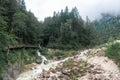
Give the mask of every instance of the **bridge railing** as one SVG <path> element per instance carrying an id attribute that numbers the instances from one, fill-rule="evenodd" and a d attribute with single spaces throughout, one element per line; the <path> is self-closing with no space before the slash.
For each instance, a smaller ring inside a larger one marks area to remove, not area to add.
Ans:
<path id="1" fill-rule="evenodd" d="M 22 44 L 24 45 L 10 45 L 3 48 L 4 51 L 11 50 L 20 49 L 24 48 L 27 49 L 31 48 L 35 49 L 39 49 L 39 46 L 37 45 L 26 45 Z"/>

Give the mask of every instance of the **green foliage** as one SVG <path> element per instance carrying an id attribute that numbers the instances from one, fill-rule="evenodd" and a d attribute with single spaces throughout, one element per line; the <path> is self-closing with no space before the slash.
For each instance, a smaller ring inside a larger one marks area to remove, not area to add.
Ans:
<path id="1" fill-rule="evenodd" d="M 74 8 L 69 12 L 68 6 L 67 8 L 66 6 L 65 10 L 60 10 L 62 11 L 57 13 L 55 12 L 54 11 L 54 15 L 53 17 L 49 17 L 45 18 L 44 22 L 43 23 L 43 28 L 44 26 L 42 33 L 44 35 L 40 36 L 42 37 L 42 41 L 41 41 L 43 46 L 46 46 L 50 48 L 68 49 L 70 49 L 74 48 L 72 49 L 80 48 L 82 46 L 88 46 L 95 45 L 96 36 L 96 32 L 93 25 L 92 26 L 92 22 L 86 22 L 82 20 L 80 16 L 76 7 Z"/>
<path id="2" fill-rule="evenodd" d="M 1 73 L 5 70 L 7 69 L 7 63 L 6 54 L 3 53 L 5 52 L 0 51 L 0 75 L 1 77 Z"/>
<path id="3" fill-rule="evenodd" d="M 66 44 L 54 43 L 50 43 L 46 46 L 49 48 L 57 49 L 66 50 L 75 49 L 82 48 L 79 44 L 79 46 L 78 48 L 78 44 L 70 43 L 72 44 Z"/>
<path id="4" fill-rule="evenodd" d="M 0 40 L 1 38 L 0 43 L 0 48 L 2 48 L 11 44 L 12 45 L 17 44 L 17 42 L 14 37 L 13 35 L 9 35 L 9 34 L 4 32 L 0 32 Z"/>
<path id="5" fill-rule="evenodd" d="M 47 54 L 48 56 L 47 49 L 43 47 L 39 49 L 39 50 L 41 54 L 46 56 Z"/>
<path id="6" fill-rule="evenodd" d="M 7 25 L 7 23 L 1 15 L 0 18 L 0 33 L 2 31 L 6 31 Z"/>
<path id="7" fill-rule="evenodd" d="M 56 52 L 55 51 L 54 56 L 64 56 L 66 54 L 64 52 L 60 51 Z"/>
<path id="8" fill-rule="evenodd" d="M 28 50 L 30 51 L 24 50 L 21 51 L 13 51 L 8 54 L 7 55 L 7 59 L 6 57 L 7 62 L 13 64 L 17 62 L 17 63 L 21 63 L 22 62 L 21 66 L 22 65 L 23 66 L 27 64 L 29 64 L 35 61 L 36 56 L 37 58 L 37 52 L 36 54 L 34 50 Z M 5 52 L 5 54 L 6 54 L 6 53 Z"/>
<path id="9" fill-rule="evenodd" d="M 30 51 L 26 50 L 23 50 L 21 53 L 21 60 L 25 61 L 24 62 L 23 66 L 27 64 L 31 64 L 31 63 L 35 62 L 35 61 L 38 57 L 37 52 L 36 54 L 35 50 L 28 50 Z"/>
<path id="10" fill-rule="evenodd" d="M 40 35 L 41 27 L 39 26 L 40 24 L 37 19 L 33 14 L 34 13 L 28 12 L 27 14 L 26 27 L 26 31 L 27 35 L 26 33 L 25 38 L 24 42 L 26 39 L 26 43 L 34 44 L 38 44 L 40 41 L 39 42 L 40 38 L 41 33 Z"/>
<path id="11" fill-rule="evenodd" d="M 3 79 L 0 75 L 0 80 L 4 80 Z"/>
<path id="12" fill-rule="evenodd" d="M 63 51 L 58 51 L 60 50 L 56 51 L 52 52 L 54 53 L 50 53 L 47 55 L 45 56 L 49 59 L 53 59 L 55 57 L 60 57 L 64 58 L 66 53 Z"/>
<path id="13" fill-rule="evenodd" d="M 39 41 L 40 37 L 39 39 L 40 36 L 38 34 L 39 30 L 38 32 L 39 23 L 36 18 L 31 12 L 27 12 L 25 7 L 25 3 L 24 0 L 4 0 L 0 1 L 0 35 L 3 31 L 4 34 L 15 35 L 14 37 L 19 43 L 30 44 L 36 43 Z M 38 40 L 36 40 L 37 38 Z"/>
<path id="14" fill-rule="evenodd" d="M 78 53 L 74 50 L 65 50 L 55 49 L 51 49 L 47 51 L 47 55 L 44 55 L 49 59 L 53 59 L 55 57 L 59 57 L 64 58 L 76 55 Z"/>
<path id="15" fill-rule="evenodd" d="M 19 55 L 15 53 L 17 52 L 12 52 L 8 54 L 7 57 L 8 63 L 9 63 L 13 64 L 19 60 L 17 59 L 21 56 L 17 56 Z"/>
<path id="16" fill-rule="evenodd" d="M 12 24 L 13 28 L 13 32 L 15 32 L 17 34 L 19 33 L 23 31 L 27 31 L 25 30 L 26 26 L 25 21 L 26 21 L 27 15 L 25 15 L 25 14 L 21 12 L 18 12 L 13 15 L 13 20 Z M 20 32 L 20 30 L 21 30 L 21 31 Z M 20 35 L 18 35 L 18 36 L 19 36 Z M 18 32 L 18 33 L 17 33 L 17 32 Z"/>
<path id="17" fill-rule="evenodd" d="M 110 58 L 114 60 L 119 66 L 120 64 L 120 43 L 113 43 L 112 45 L 108 46 L 107 51 L 106 49 L 106 54 L 105 55 Z"/>

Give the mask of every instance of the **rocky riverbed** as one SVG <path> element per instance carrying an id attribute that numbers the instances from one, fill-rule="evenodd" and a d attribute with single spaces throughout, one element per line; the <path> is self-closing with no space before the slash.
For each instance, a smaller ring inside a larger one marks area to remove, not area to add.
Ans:
<path id="1" fill-rule="evenodd" d="M 120 80 L 120 73 L 118 68 L 116 64 L 111 60 L 106 57 L 104 57 L 104 52 L 105 48 L 103 47 L 104 48 L 93 49 L 89 49 L 82 51 L 78 51 L 78 54 L 72 57 L 69 57 L 62 60 L 56 61 L 51 62 L 45 65 L 45 64 L 36 65 L 35 67 L 32 67 L 32 69 L 28 71 L 23 73 L 19 76 L 17 80 Z"/>

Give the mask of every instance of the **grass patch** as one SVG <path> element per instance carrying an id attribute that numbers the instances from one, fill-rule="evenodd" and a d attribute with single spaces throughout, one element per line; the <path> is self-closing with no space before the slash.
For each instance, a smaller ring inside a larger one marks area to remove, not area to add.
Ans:
<path id="1" fill-rule="evenodd" d="M 111 59 L 113 59 L 118 65 L 120 69 L 120 43 L 115 43 L 113 44 L 112 44 L 108 46 L 106 52 L 105 50 L 105 55 Z"/>
<path id="2" fill-rule="evenodd" d="M 78 54 L 77 53 L 77 52 L 73 50 L 65 50 L 53 49 L 48 49 L 46 57 L 49 59 L 53 59 L 55 57 L 60 57 L 64 58 Z"/>

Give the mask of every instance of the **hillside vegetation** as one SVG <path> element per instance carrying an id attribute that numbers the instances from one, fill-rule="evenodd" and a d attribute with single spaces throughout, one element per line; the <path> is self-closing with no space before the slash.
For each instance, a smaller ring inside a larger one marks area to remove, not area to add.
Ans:
<path id="1" fill-rule="evenodd" d="M 113 44 L 109 46 L 108 47 L 106 51 L 106 54 L 105 55 L 116 62 L 116 63 L 120 68 L 120 43 L 116 42 L 118 43 Z"/>

